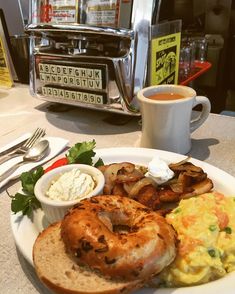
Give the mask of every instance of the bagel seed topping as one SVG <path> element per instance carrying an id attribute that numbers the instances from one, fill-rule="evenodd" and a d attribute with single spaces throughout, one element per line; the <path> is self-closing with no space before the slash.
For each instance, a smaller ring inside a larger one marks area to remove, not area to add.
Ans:
<path id="1" fill-rule="evenodd" d="M 140 207 L 136 209 L 142 212 L 150 213 L 151 211 L 149 208 L 145 207 Z"/>
<path id="2" fill-rule="evenodd" d="M 80 210 L 85 210 L 85 207 L 81 206 L 79 206 L 73 209 Z"/>
<path id="3" fill-rule="evenodd" d="M 84 204 L 80 202 L 78 203 L 73 206 L 73 210 L 77 208 L 78 207 L 82 206 Z"/>
<path id="4" fill-rule="evenodd" d="M 95 249 L 96 254 L 97 253 L 103 253 L 108 251 L 109 249 L 109 247 L 106 240 L 104 235 L 100 235 L 98 238 L 98 242 L 105 245 L 104 247 L 99 247 L 101 248 Z"/>
<path id="5" fill-rule="evenodd" d="M 95 204 L 99 203 L 99 201 L 93 197 L 91 197 L 90 200 L 91 203 L 97 203 Z"/>
<path id="6" fill-rule="evenodd" d="M 91 243 L 85 240 L 83 240 L 82 243 L 82 250 L 86 252 L 87 252 L 93 249 L 93 246 L 90 244 Z"/>
<path id="7" fill-rule="evenodd" d="M 164 240 L 163 236 L 161 234 L 157 233 L 157 235 L 160 239 Z"/>
<path id="8" fill-rule="evenodd" d="M 97 249 L 95 249 L 96 254 L 97 253 L 103 253 L 108 251 L 109 249 L 108 245 L 105 246 Z"/>
<path id="9" fill-rule="evenodd" d="M 105 239 L 105 236 L 104 235 L 100 235 L 98 238 L 98 242 L 101 243 L 106 244 L 107 243 Z"/>
<path id="10" fill-rule="evenodd" d="M 116 262 L 116 259 L 115 258 L 111 259 L 109 259 L 106 255 L 105 257 L 105 263 L 108 264 L 112 264 Z"/>

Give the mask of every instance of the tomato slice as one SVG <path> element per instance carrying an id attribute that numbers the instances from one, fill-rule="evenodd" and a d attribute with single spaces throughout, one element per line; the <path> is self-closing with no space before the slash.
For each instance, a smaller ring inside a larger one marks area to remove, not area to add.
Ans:
<path id="1" fill-rule="evenodd" d="M 66 165 L 68 164 L 68 160 L 67 157 L 62 157 L 64 158 L 61 158 L 57 160 L 51 165 L 45 169 L 44 173 L 50 172 L 49 171 L 61 166 Z"/>

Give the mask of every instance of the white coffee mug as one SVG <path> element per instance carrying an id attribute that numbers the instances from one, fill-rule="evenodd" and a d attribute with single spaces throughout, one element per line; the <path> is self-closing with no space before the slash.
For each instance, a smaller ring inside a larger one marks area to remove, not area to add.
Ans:
<path id="1" fill-rule="evenodd" d="M 142 116 L 142 132 L 140 145 L 143 147 L 158 149 L 184 154 L 188 153 L 191 148 L 191 133 L 204 123 L 209 115 L 211 107 L 209 99 L 203 96 L 197 96 L 195 91 L 189 87 L 177 85 L 159 85 L 145 88 L 138 92 L 137 96 Z M 196 119 L 192 120 L 192 109 L 198 104 L 202 104 L 202 110 Z M 170 98 L 168 96 L 166 100 L 157 100 L 148 98 L 159 93 L 164 94 L 169 94 Z M 182 96 L 174 99 L 174 94 Z"/>

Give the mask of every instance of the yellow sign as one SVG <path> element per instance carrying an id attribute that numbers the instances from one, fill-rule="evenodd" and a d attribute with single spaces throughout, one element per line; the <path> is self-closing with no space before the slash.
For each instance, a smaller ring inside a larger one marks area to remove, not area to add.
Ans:
<path id="1" fill-rule="evenodd" d="M 8 62 L 7 58 L 6 53 L 3 42 L 0 36 L 0 86 L 9 87 L 11 87 L 13 84 L 13 82 L 11 74 L 9 69 Z"/>
<path id="2" fill-rule="evenodd" d="M 155 38 L 151 42 L 151 70 L 150 83 L 151 85 L 166 84 L 178 84 L 179 55 L 180 49 L 180 44 L 181 32 Z"/>

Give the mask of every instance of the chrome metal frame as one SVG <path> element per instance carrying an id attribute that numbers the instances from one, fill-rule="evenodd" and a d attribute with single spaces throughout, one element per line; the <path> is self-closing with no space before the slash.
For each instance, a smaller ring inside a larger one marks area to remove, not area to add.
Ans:
<path id="1" fill-rule="evenodd" d="M 133 0 L 131 20 L 131 29 L 122 28 L 99 27 L 77 24 L 30 24 L 25 31 L 31 35 L 31 64 L 30 83 L 31 93 L 39 99 L 84 107 L 110 111 L 120 113 L 131 115 L 140 115 L 139 108 L 136 97 L 137 92 L 147 84 L 147 79 L 148 51 L 150 39 L 150 30 L 153 20 L 153 15 L 157 16 L 156 9 L 160 9 L 159 8 L 155 0 Z M 50 88 L 50 82 L 46 83 L 40 78 L 38 63 L 51 63 L 52 61 L 59 65 L 78 66 L 86 64 L 90 66 L 94 66 L 102 64 L 106 69 L 106 89 L 96 90 L 107 97 L 105 104 L 84 103 L 75 99 L 65 99 L 43 94 L 42 88 L 48 84 Z M 105 50 L 105 46 L 109 46 L 109 48 Z"/>

